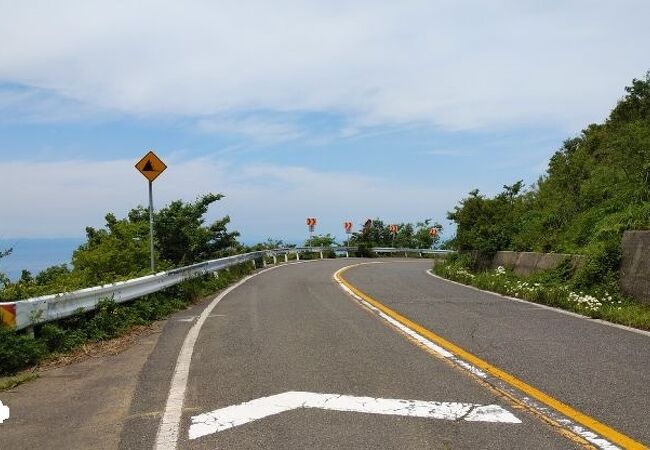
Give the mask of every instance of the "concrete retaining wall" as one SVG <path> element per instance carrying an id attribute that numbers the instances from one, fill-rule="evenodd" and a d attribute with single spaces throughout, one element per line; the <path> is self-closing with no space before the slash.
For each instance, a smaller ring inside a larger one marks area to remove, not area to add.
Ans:
<path id="1" fill-rule="evenodd" d="M 620 279 L 622 292 L 644 302 L 650 303 L 650 231 L 625 231 L 622 241 L 622 255 Z M 576 268 L 586 260 L 585 256 L 564 254 L 528 252 L 499 251 L 488 265 L 494 268 L 502 266 L 513 270 L 516 274 L 526 276 L 556 267 L 562 263 L 566 258 L 570 258 Z"/>
<path id="2" fill-rule="evenodd" d="M 558 266 L 567 258 L 571 259 L 572 263 L 576 266 L 580 265 L 584 260 L 584 256 L 576 255 L 550 253 L 523 252 L 499 251 L 490 264 L 494 268 L 501 266 L 511 269 L 518 275 L 526 276 L 546 270 L 552 269 Z"/>
<path id="3" fill-rule="evenodd" d="M 650 303 L 650 231 L 626 231 L 623 236 L 622 243 L 621 280 L 621 285 L 623 292 L 640 300 L 645 302 Z"/>

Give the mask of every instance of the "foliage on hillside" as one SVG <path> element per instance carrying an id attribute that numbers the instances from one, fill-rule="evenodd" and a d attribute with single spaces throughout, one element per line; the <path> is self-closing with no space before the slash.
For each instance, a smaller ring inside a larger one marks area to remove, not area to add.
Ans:
<path id="1" fill-rule="evenodd" d="M 251 246 L 247 246 L 245 249 L 246 252 L 251 252 L 267 250 L 275 249 L 280 248 L 288 248 L 295 247 L 295 244 L 286 244 L 283 240 L 279 240 L 271 238 L 268 238 L 266 241 L 255 244 Z"/>
<path id="2" fill-rule="evenodd" d="M 182 266 L 235 253 L 241 247 L 237 241 L 240 232 L 229 232 L 226 227 L 230 222 L 230 217 L 226 216 L 206 226 L 204 217 L 211 204 L 224 197 L 220 194 L 208 194 L 199 198 L 193 203 L 185 203 L 179 200 L 172 203 L 158 212 L 155 219 L 154 228 L 158 249 L 161 259 L 175 266 Z M 146 218 L 149 214 L 144 211 Z"/>
<path id="3" fill-rule="evenodd" d="M 0 272 L 0 284 L 4 286 L 8 284 L 10 281 L 9 279 L 5 274 Z M 0 250 L 0 259 L 7 256 L 11 254 L 13 250 L 11 248 L 3 250 Z"/>
<path id="4" fill-rule="evenodd" d="M 66 265 L 52 266 L 35 276 L 24 270 L 18 282 L 12 283 L 6 277 L 0 280 L 4 287 L 0 289 L 0 300 L 14 300 L 47 294 L 69 291 L 149 274 L 149 214 L 146 208 L 138 207 L 131 210 L 125 218 L 117 219 L 113 213 L 106 214 L 106 227 L 99 229 L 86 227 L 86 241 L 73 254 L 71 268 Z M 236 240 L 240 233 L 227 231 L 227 226 L 230 220 L 228 216 L 206 225 L 204 217 L 210 205 L 223 197 L 217 194 L 209 194 L 199 198 L 194 202 L 175 201 L 158 211 L 154 217 L 154 244 L 158 270 L 176 267 L 239 252 L 241 247 Z"/>
<path id="5" fill-rule="evenodd" d="M 117 304 L 109 300 L 101 302 L 97 309 L 89 313 L 79 313 L 63 320 L 36 327 L 34 336 L 0 327 L 0 375 L 10 375 L 59 353 L 69 352 L 85 342 L 109 339 L 125 333 L 135 326 L 143 326 L 186 307 L 199 298 L 222 288 L 252 271 L 250 264 L 243 264 L 220 272 L 219 277 L 208 275 L 190 280 L 125 304 Z M 106 214 L 106 226 L 102 229 L 86 228 L 87 241 L 73 253 L 71 269 L 66 265 L 52 266 L 35 276 L 24 270 L 19 280 L 13 283 L 5 276 L 0 276 L 0 300 L 14 300 L 46 294 L 62 292 L 135 277 L 149 273 L 149 210 L 139 207 L 130 211 L 124 219 L 118 219 L 112 214 Z M 155 250 L 158 269 L 164 269 L 240 252 L 241 247 L 237 241 L 238 233 L 226 230 L 229 220 L 227 216 L 206 226 L 204 217 L 210 205 L 220 199 L 221 195 L 208 194 L 191 203 L 176 201 L 158 211 L 154 216 Z M 0 258 L 8 255 L 11 251 L 2 251 Z"/>
<path id="6" fill-rule="evenodd" d="M 338 245 L 334 236 L 329 233 L 325 234 L 317 234 L 312 236 L 304 242 L 304 246 L 309 247 L 329 247 Z"/>
<path id="7" fill-rule="evenodd" d="M 349 241 L 349 245 L 356 246 L 363 246 L 368 248 L 375 247 L 390 247 L 422 249 L 428 249 L 438 244 L 440 240 L 440 236 L 443 228 L 440 224 L 429 219 L 415 224 L 407 223 L 398 223 L 398 231 L 394 237 L 390 230 L 390 224 L 385 224 L 381 219 L 377 218 L 360 225 L 360 231 L 352 233 Z M 435 228 L 439 231 L 434 238 L 429 234 L 431 228 Z"/>
<path id="8" fill-rule="evenodd" d="M 35 365 L 42 361 L 73 350 L 86 342 L 97 342 L 123 335 L 136 326 L 146 326 L 188 306 L 205 296 L 225 287 L 250 273 L 252 269 L 251 264 L 242 264 L 219 272 L 219 277 L 208 275 L 185 281 L 180 284 L 140 298 L 132 302 L 121 304 L 108 300 L 102 301 L 94 311 L 89 313 L 80 312 L 66 319 L 36 327 L 35 336 L 0 327 L 0 377 L 14 374 L 21 370 Z"/>
<path id="9" fill-rule="evenodd" d="M 592 286 L 585 291 L 574 283 L 572 265 L 569 259 L 556 268 L 525 277 L 519 276 L 504 267 L 498 267 L 494 270 L 484 270 L 477 273 L 466 269 L 469 265 L 468 255 L 456 255 L 434 265 L 435 273 L 445 278 L 509 296 L 564 309 L 591 317 L 642 329 L 650 330 L 650 305 L 639 303 L 622 295 L 614 290 L 609 290 L 612 286 L 602 285 Z"/>
<path id="10" fill-rule="evenodd" d="M 588 285 L 613 277 L 619 263 L 620 239 L 624 230 L 650 228 L 650 71 L 643 80 L 634 79 L 631 85 L 625 88 L 626 94 L 618 103 L 604 123 L 590 125 L 577 137 L 567 140 L 551 159 L 546 173 L 529 190 L 519 181 L 510 186 L 504 186 L 504 191 L 493 197 L 487 197 L 474 190 L 447 216 L 459 226 L 453 244 L 459 251 L 475 250 L 488 255 L 500 250 L 556 252 L 585 254 L 591 257 L 579 275 L 583 284 Z"/>

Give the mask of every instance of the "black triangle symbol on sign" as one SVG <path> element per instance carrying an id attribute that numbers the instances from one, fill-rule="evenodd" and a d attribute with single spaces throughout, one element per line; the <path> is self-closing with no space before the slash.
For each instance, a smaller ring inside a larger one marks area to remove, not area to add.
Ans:
<path id="1" fill-rule="evenodd" d="M 147 172 L 151 172 L 155 171 L 150 160 L 148 160 L 142 170 Z"/>

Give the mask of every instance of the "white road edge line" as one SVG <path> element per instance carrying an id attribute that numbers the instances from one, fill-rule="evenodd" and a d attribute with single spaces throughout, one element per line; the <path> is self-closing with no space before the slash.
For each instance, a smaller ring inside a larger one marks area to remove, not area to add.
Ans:
<path id="1" fill-rule="evenodd" d="M 456 421 L 520 424 L 522 422 L 515 415 L 498 405 L 484 405 L 469 403 L 391 399 L 307 392 L 290 391 L 283 393 L 256 399 L 219 409 L 192 417 L 192 424 L 189 430 L 189 439 L 191 440 L 216 433 L 284 412 L 303 408 L 307 408 L 337 411 L 425 418 Z"/>
<path id="2" fill-rule="evenodd" d="M 440 357 L 448 360 L 491 385 L 507 392 L 529 407 L 554 420 L 564 427 L 603 450 L 621 450 L 621 449 L 592 431 L 577 424 L 555 411 L 540 404 L 533 399 L 519 393 L 515 388 L 500 380 L 490 376 L 478 368 L 432 342 L 423 336 L 388 316 L 356 294 L 339 280 L 339 274 L 347 269 L 374 263 L 360 263 L 341 268 L 332 276 L 343 290 L 365 307 L 420 344 L 427 348 L 433 353 Z"/>
<path id="3" fill-rule="evenodd" d="M 641 330 L 620 324 L 610 322 L 600 319 L 595 319 L 581 314 L 542 304 L 533 302 L 478 288 L 474 286 L 468 285 L 436 275 L 432 272 L 432 268 L 424 271 L 429 275 L 437 279 L 480 292 L 489 294 L 509 300 L 562 314 L 589 321 L 589 322 L 596 323 L 616 328 L 650 337 L 650 331 Z"/>
<path id="4" fill-rule="evenodd" d="M 286 263 L 264 269 L 248 276 L 226 289 L 213 299 L 209 305 L 205 308 L 187 334 L 180 351 L 172 378 L 165 408 L 158 430 L 154 450 L 175 450 L 177 446 L 182 411 L 193 350 L 202 326 L 216 305 L 231 292 L 251 279 L 263 273 L 282 267 L 311 261 L 311 260 L 298 262 Z"/>
<path id="5" fill-rule="evenodd" d="M 365 307 L 377 315 L 404 334 L 408 336 L 419 344 L 427 348 L 441 358 L 448 359 L 469 372 L 482 379 L 486 379 L 488 376 L 485 372 L 461 359 L 443 348 L 432 342 L 415 331 L 397 321 L 363 299 L 357 295 L 346 286 L 338 280 L 338 275 L 345 269 L 359 265 L 363 265 L 363 263 L 352 266 L 345 267 L 339 270 L 334 274 L 334 278 L 342 289 L 358 301 Z"/>

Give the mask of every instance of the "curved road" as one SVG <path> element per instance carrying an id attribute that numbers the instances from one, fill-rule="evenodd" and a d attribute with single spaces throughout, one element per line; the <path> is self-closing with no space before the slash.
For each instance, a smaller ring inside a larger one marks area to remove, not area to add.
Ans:
<path id="1" fill-rule="evenodd" d="M 167 322 L 153 348 L 148 351 L 129 394 L 114 443 L 93 447 L 133 449 L 154 447 L 159 429 L 165 429 L 164 412 L 183 399 L 177 438 L 158 439 L 158 448 L 206 449 L 223 448 L 441 448 L 543 448 L 547 449 L 584 448 L 586 439 L 557 426 L 555 416 L 537 413 L 516 398 L 510 398 L 484 378 L 470 371 L 421 341 L 410 331 L 349 295 L 332 277 L 341 267 L 370 262 L 350 268 L 342 274 L 349 285 L 429 331 L 593 419 L 637 444 L 650 442 L 650 336 L 645 335 L 455 285 L 427 274 L 431 260 L 386 260 L 382 262 L 347 259 L 319 261 L 282 266 L 260 273 L 226 295 L 210 310 L 208 303 L 178 314 Z M 27 426 L 5 436 L 13 449 L 40 444 Z M 176 358 L 189 350 L 186 340 L 190 329 L 198 330 L 185 380 Z M 76 442 L 93 442 L 88 435 L 85 440 L 48 440 L 50 448 L 73 448 Z M 196 324 L 205 310 L 205 320 L 199 331 Z M 82 426 L 70 433 L 93 433 Z M 591 438 L 606 448 L 601 434 Z M 20 406 L 19 394 L 13 401 Z"/>

